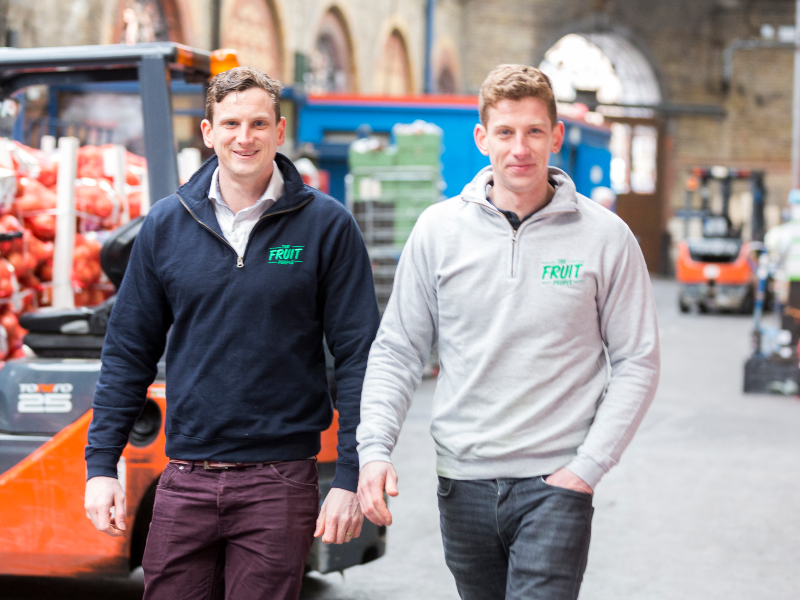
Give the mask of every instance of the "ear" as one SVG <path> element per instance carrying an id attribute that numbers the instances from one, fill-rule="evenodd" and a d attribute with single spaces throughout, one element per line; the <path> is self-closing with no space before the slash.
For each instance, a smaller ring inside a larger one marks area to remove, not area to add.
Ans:
<path id="1" fill-rule="evenodd" d="M 285 117 L 281 117 L 281 118 L 277 126 L 277 145 L 282 146 L 285 142 L 285 137 L 286 121 Z"/>
<path id="2" fill-rule="evenodd" d="M 486 130 L 482 124 L 479 123 L 475 125 L 474 134 L 474 138 L 476 145 L 481 153 L 488 157 L 489 153 L 487 142 L 487 134 Z"/>
<path id="3" fill-rule="evenodd" d="M 204 144 L 209 148 L 213 148 L 213 129 L 211 123 L 207 119 L 203 119 L 201 123 L 201 130 L 203 138 Z"/>
<path id="4" fill-rule="evenodd" d="M 564 140 L 565 132 L 564 124 L 562 121 L 558 121 L 556 125 L 553 128 L 553 133 L 551 146 L 550 151 L 552 153 L 558 153 L 561 149 Z"/>

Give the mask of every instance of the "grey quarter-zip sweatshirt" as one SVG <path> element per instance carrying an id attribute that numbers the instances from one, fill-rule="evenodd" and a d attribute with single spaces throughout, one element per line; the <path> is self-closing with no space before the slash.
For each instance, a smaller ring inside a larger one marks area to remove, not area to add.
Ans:
<path id="1" fill-rule="evenodd" d="M 440 370 L 432 408 L 431 432 L 436 444 L 438 474 L 455 480 L 545 476 L 564 466 L 593 487 L 616 462 L 631 440 L 656 392 L 659 373 L 659 347 L 655 306 L 649 277 L 639 245 L 626 224 L 611 212 L 579 194 L 565 172 L 551 167 L 548 176 L 557 189 L 550 203 L 522 223 L 516 233 L 499 210 L 486 200 L 485 190 L 493 175 L 488 166 L 456 197 L 430 207 L 420 216 L 401 255 L 391 297 L 371 350 L 362 392 L 361 421 L 357 433 L 360 466 L 375 460 L 389 461 L 432 346 L 438 342 Z"/>

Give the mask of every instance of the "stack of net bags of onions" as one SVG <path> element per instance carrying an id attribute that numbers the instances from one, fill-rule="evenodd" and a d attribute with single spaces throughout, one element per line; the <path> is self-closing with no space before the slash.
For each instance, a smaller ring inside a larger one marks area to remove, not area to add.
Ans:
<path id="1" fill-rule="evenodd" d="M 56 188 L 58 173 L 58 159 L 43 152 L 9 140 L 0 140 L 8 148 L 6 164 L 0 167 L 0 233 L 22 232 L 22 237 L 0 243 L 0 360 L 24 356 L 22 341 L 26 331 L 21 328 L 17 319 L 20 314 L 50 305 L 52 296 L 54 242 L 56 233 Z M 78 149 L 77 178 L 75 182 L 75 208 L 77 219 L 72 275 L 75 306 L 92 306 L 100 303 L 113 294 L 114 288 L 103 273 L 100 262 L 100 250 L 109 233 L 123 223 L 126 202 L 130 219 L 140 215 L 141 186 L 145 171 L 145 158 L 126 152 L 126 199 L 121 198 L 114 188 L 112 179 L 104 173 L 103 152 L 109 146 L 84 146 Z"/>

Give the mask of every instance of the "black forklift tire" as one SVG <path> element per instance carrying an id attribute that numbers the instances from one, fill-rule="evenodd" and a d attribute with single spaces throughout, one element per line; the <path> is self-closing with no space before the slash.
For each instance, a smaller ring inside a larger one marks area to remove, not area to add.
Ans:
<path id="1" fill-rule="evenodd" d="M 156 492 L 159 476 L 150 486 L 142 498 L 138 507 L 133 525 L 133 529 L 129 560 L 129 570 L 131 571 L 141 566 L 148 533 L 152 519 Z"/>
<path id="2" fill-rule="evenodd" d="M 755 289 L 751 286 L 748 290 L 739 308 L 739 313 L 745 315 L 751 314 L 754 312 L 755 304 Z"/>

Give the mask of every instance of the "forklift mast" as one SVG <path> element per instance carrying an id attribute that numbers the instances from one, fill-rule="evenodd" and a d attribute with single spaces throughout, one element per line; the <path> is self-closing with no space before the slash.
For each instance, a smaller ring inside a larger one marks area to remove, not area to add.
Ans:
<path id="1" fill-rule="evenodd" d="M 703 222 L 704 237 L 718 237 L 739 238 L 741 232 L 733 230 L 729 215 L 733 181 L 749 181 L 752 198 L 751 231 L 751 241 L 763 242 L 765 233 L 764 209 L 765 201 L 764 172 L 744 169 L 731 169 L 724 167 L 717 166 L 702 168 L 693 168 L 687 184 L 686 196 L 684 209 L 676 211 L 675 215 L 684 219 L 684 232 L 688 238 L 689 219 L 700 218 Z M 720 194 L 722 198 L 722 209 L 720 214 L 715 214 L 711 209 L 711 194 L 710 185 L 711 181 L 718 181 L 720 186 Z M 705 234 L 709 220 L 716 221 L 723 218 L 727 221 L 727 231 L 721 234 L 713 226 L 711 235 Z M 693 209 L 693 199 L 695 191 L 699 192 L 701 206 L 699 210 Z"/>

